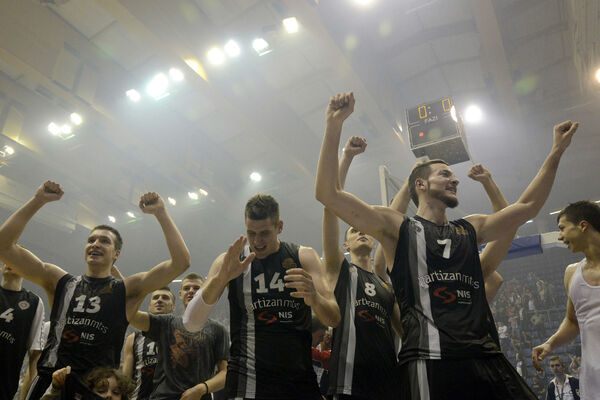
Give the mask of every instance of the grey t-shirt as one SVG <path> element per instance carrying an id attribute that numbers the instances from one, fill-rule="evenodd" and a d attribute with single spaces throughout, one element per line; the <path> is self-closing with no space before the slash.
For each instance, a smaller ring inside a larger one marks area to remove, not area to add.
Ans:
<path id="1" fill-rule="evenodd" d="M 153 384 L 155 389 L 151 395 L 150 400 L 169 399 L 179 399 L 184 391 L 213 377 L 216 363 L 229 358 L 229 337 L 226 329 L 222 324 L 209 319 L 201 331 L 192 333 L 187 331 L 183 325 L 182 318 L 171 315 L 150 315 L 150 328 L 144 335 L 157 343 L 158 351 L 158 363 L 155 371 Z M 210 395 L 204 395 L 202 399 L 211 399 Z"/>

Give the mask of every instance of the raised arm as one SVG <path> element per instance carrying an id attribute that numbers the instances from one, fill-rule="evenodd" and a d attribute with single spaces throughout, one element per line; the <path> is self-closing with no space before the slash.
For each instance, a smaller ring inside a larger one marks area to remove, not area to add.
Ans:
<path id="1" fill-rule="evenodd" d="M 242 261 L 238 260 L 246 242 L 246 237 L 240 236 L 229 248 L 226 253 L 219 255 L 212 264 L 206 281 L 200 290 L 196 292 L 193 298 L 188 305 L 183 315 L 183 321 L 185 328 L 189 331 L 193 332 L 201 330 L 209 316 L 212 309 L 219 299 L 229 282 L 242 274 L 245 269 L 249 266 L 255 257 L 255 253 L 251 253 Z"/>
<path id="2" fill-rule="evenodd" d="M 337 216 L 331 211 L 324 207 L 322 226 L 322 235 L 323 261 L 325 268 L 326 278 L 329 284 L 335 286 L 344 255 L 339 245 L 339 222 Z M 367 145 L 366 139 L 355 136 L 348 140 L 344 148 L 342 157 L 339 162 L 339 182 L 341 189 L 343 189 L 348 170 L 352 161 L 355 156 L 365 151 Z"/>
<path id="3" fill-rule="evenodd" d="M 43 262 L 28 250 L 18 245 L 17 243 L 27 224 L 36 213 L 47 203 L 60 200 L 64 193 L 59 184 L 51 181 L 45 181 L 37 190 L 33 197 L 6 220 L 0 228 L 0 260 L 9 265 L 20 275 L 26 279 L 39 285 L 47 292 L 51 305 L 53 300 L 53 294 L 58 280 L 67 273 L 55 265 Z"/>
<path id="4" fill-rule="evenodd" d="M 150 292 L 165 286 L 182 273 L 190 266 L 190 254 L 181 235 L 167 211 L 164 203 L 161 197 L 157 193 L 151 192 L 143 195 L 140 200 L 139 204 L 140 208 L 144 213 L 154 215 L 158 221 L 162 229 L 170 255 L 170 259 L 159 264 L 149 271 L 135 274 L 129 277 L 124 280 L 127 296 L 127 313 L 128 319 L 133 316 L 139 307 L 140 301 Z"/>
<path id="5" fill-rule="evenodd" d="M 554 127 L 554 141 L 553 146 L 538 173 L 516 203 L 511 205 L 500 211 L 491 215 L 473 215 L 466 218 L 476 229 L 479 243 L 486 243 L 501 238 L 505 232 L 515 230 L 526 221 L 535 217 L 547 199 L 553 185 L 560 160 L 564 152 L 569 145 L 573 135 L 579 126 L 577 122 L 566 121 Z"/>
<path id="6" fill-rule="evenodd" d="M 296 289 L 296 291 L 290 293 L 291 297 L 302 298 L 306 305 L 310 306 L 320 321 L 327 326 L 336 327 L 339 323 L 341 317 L 339 308 L 334 296 L 333 291 L 325 282 L 325 278 L 322 273 L 323 269 L 318 255 L 314 249 L 307 247 L 301 246 L 299 250 L 299 257 L 302 268 L 292 268 L 287 270 L 284 279 L 286 287 Z"/>
<path id="7" fill-rule="evenodd" d="M 129 378 L 132 378 L 134 369 L 134 343 L 135 333 L 131 333 L 127 338 L 125 344 L 123 348 L 123 359 L 122 370 L 123 374 Z"/>
<path id="8" fill-rule="evenodd" d="M 402 221 L 402 215 L 386 207 L 378 207 L 370 206 L 354 196 L 342 190 L 339 181 L 338 159 L 337 155 L 343 122 L 354 110 L 354 96 L 351 92 L 347 94 L 332 97 L 327 109 L 327 119 L 326 130 L 319 159 L 316 182 L 316 199 L 350 225 L 372 236 L 381 243 L 385 243 L 384 250 L 387 246 L 386 257 L 391 261 L 400 225 Z"/>

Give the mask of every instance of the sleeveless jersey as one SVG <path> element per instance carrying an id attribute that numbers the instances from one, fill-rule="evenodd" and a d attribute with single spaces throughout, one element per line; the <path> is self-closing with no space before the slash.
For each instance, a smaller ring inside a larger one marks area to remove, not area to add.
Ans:
<path id="1" fill-rule="evenodd" d="M 339 394 L 358 396 L 371 399 L 386 399 L 395 398 L 394 388 L 397 384 L 397 362 L 393 328 L 391 322 L 395 299 L 391 287 L 376 274 L 362 269 L 344 259 L 340 271 L 335 290 L 335 294 L 342 318 L 340 325 L 333 330 L 332 353 L 330 369 L 328 395 Z"/>
<path id="2" fill-rule="evenodd" d="M 73 372 L 81 376 L 96 366 L 107 366 L 118 368 L 126 328 L 128 324 L 125 306 L 126 302 L 124 282 L 111 277 L 103 278 L 95 278 L 67 274 L 59 280 L 55 292 L 51 315 L 51 324 L 46 345 L 38 363 L 39 375 L 51 375 L 54 370 L 70 365 Z"/>
<path id="3" fill-rule="evenodd" d="M 400 364 L 413 359 L 456 359 L 475 358 L 500 353 L 500 345 L 490 309 L 487 302 L 474 227 L 463 218 L 440 226 L 417 216 L 413 218 L 405 218 L 400 228 L 393 269 L 390 275 L 401 311 L 404 336 L 399 358 Z"/>
<path id="4" fill-rule="evenodd" d="M 134 358 L 134 369 L 132 378 L 135 388 L 130 400 L 148 400 L 153 389 L 153 378 L 158 359 L 157 356 L 158 348 L 155 342 L 147 338 L 140 332 L 137 331 L 134 334 L 133 350 Z"/>
<path id="5" fill-rule="evenodd" d="M 282 399 L 304 399 L 319 398 L 319 390 L 311 359 L 311 308 L 305 305 L 303 299 L 290 297 L 290 293 L 296 290 L 284 287 L 284 278 L 287 269 L 301 267 L 298 254 L 299 245 L 281 242 L 279 250 L 263 259 L 254 259 L 251 265 L 237 278 L 229 282 L 230 328 L 232 341 L 226 383 L 227 397 Z"/>
<path id="6" fill-rule="evenodd" d="M 0 400 L 11 400 L 18 389 L 19 376 L 24 358 L 30 347 L 33 336 L 37 333 L 32 331 L 40 328 L 39 323 L 43 323 L 43 305 L 39 297 L 31 292 L 23 289 L 19 291 L 6 290 L 0 286 L 0 373 L 2 384 L 0 384 Z M 38 310 L 41 305 L 42 309 Z"/>
<path id="7" fill-rule="evenodd" d="M 579 264 L 571 280 L 569 291 L 569 297 L 573 303 L 579 327 L 581 342 L 582 363 L 579 377 L 580 381 L 580 390 L 582 399 L 592 399 L 600 393 L 600 286 L 593 286 L 588 284 L 585 280 L 582 273 L 582 268 L 587 259 L 583 259 Z"/>

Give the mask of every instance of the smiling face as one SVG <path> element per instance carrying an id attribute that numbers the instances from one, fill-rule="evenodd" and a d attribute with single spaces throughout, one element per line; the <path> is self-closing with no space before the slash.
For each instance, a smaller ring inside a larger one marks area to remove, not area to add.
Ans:
<path id="1" fill-rule="evenodd" d="M 246 230 L 248 243 L 252 251 L 255 252 L 257 258 L 262 259 L 274 253 L 278 250 L 279 246 L 278 234 L 282 231 L 283 222 L 280 220 L 274 221 L 273 218 L 269 218 L 257 220 L 246 218 Z"/>
<path id="2" fill-rule="evenodd" d="M 112 232 L 102 229 L 98 229 L 93 231 L 92 231 L 88 237 L 87 243 L 84 249 L 84 255 L 88 265 L 106 265 L 111 266 L 118 257 L 121 251 L 116 250 L 116 235 Z"/>
<path id="3" fill-rule="evenodd" d="M 427 179 L 418 178 L 415 183 L 417 188 L 419 199 L 419 203 L 423 202 L 440 201 L 447 207 L 452 208 L 458 206 L 457 189 L 459 182 L 450 167 L 441 163 L 429 165 L 430 173 Z"/>
<path id="4" fill-rule="evenodd" d="M 583 237 L 583 233 L 581 229 L 581 225 L 583 221 L 578 224 L 576 224 L 568 220 L 566 215 L 562 215 L 559 219 L 558 223 L 558 227 L 559 231 L 558 240 L 563 242 L 568 248 L 571 252 L 575 253 L 583 251 L 583 243 L 584 239 Z"/>

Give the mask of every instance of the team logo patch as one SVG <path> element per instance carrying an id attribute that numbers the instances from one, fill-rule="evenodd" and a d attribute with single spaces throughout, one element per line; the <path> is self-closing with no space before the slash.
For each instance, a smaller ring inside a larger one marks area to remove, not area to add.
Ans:
<path id="1" fill-rule="evenodd" d="M 30 303 L 27 301 L 23 300 L 18 303 L 19 308 L 22 310 L 26 310 L 30 307 Z"/>
<path id="2" fill-rule="evenodd" d="M 283 261 L 282 266 L 285 269 L 297 268 L 297 265 L 292 258 L 287 258 Z"/>
<path id="3" fill-rule="evenodd" d="M 461 235 L 468 236 L 468 232 L 467 231 L 464 227 L 460 226 L 457 226 L 456 225 L 455 230 L 458 235 Z"/>

